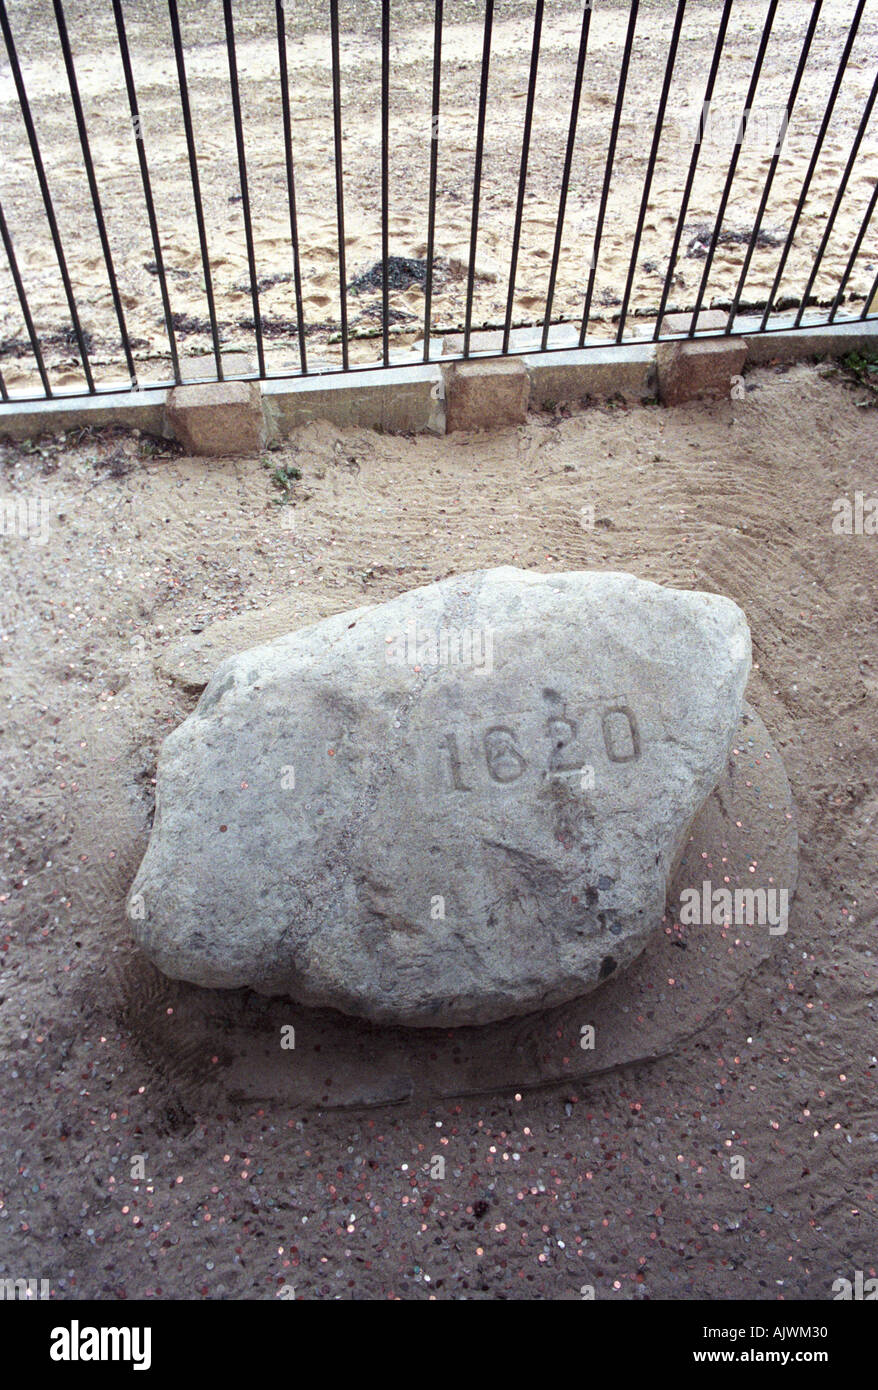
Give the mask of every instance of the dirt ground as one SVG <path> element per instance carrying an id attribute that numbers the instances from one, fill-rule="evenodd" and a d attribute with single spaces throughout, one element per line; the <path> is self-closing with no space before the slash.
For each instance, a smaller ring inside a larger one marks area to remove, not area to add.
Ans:
<path id="1" fill-rule="evenodd" d="M 50 1279 L 53 1298 L 296 1298 L 579 1299 L 585 1284 L 600 1298 L 830 1299 L 833 1279 L 876 1276 L 876 926 L 878 922 L 876 536 L 833 532 L 833 501 L 877 494 L 875 411 L 859 407 L 862 393 L 822 366 L 753 370 L 744 399 L 676 409 L 607 407 L 532 416 L 519 430 L 474 436 L 404 438 L 314 424 L 270 457 L 208 463 L 165 452 L 145 437 L 107 434 L 2 450 L 4 496 L 42 502 L 40 531 L 2 537 L 3 781 L 0 1008 L 4 1077 L 0 1110 L 0 1275 Z M 200 1113 L 185 1085 L 185 1027 L 173 1075 L 157 1067 L 144 1038 L 169 1007 L 159 975 L 146 996 L 123 902 L 148 837 L 158 746 L 196 700 L 157 669 L 179 637 L 295 592 L 302 623 L 465 570 L 506 563 L 547 571 L 595 567 L 730 595 L 752 625 L 755 664 L 748 694 L 782 752 L 795 796 L 801 840 L 799 884 L 787 934 L 726 1011 L 671 1057 L 574 1086 L 361 1111 L 295 1113 L 269 1105 Z M 291 503 L 281 507 L 266 464 L 300 468 Z M 730 1177 L 732 1155 L 746 1158 L 746 1182 Z M 447 1159 L 444 1181 L 429 1175 L 434 1154 Z M 594 531 L 579 524 L 585 505 L 595 506 Z"/>
<path id="2" fill-rule="evenodd" d="M 159 289 L 112 12 L 102 0 L 85 0 L 69 10 L 68 26 L 108 233 L 140 381 L 166 380 L 170 373 Z M 127 377 L 54 23 L 43 0 L 11 0 L 8 8 L 96 375 L 104 384 Z M 312 364 L 339 364 L 339 290 L 328 7 L 322 0 L 286 5 L 292 120 L 305 313 Z M 206 298 L 167 7 L 158 0 L 124 6 L 143 131 L 179 348 L 188 357 L 211 351 Z M 260 303 L 270 373 L 299 369 L 273 4 L 265 0 L 240 0 L 234 10 Z M 226 348 L 253 350 L 253 320 L 221 3 L 203 0 L 180 7 L 217 314 Z M 460 329 L 465 306 L 484 7 L 478 0 L 446 0 L 443 38 L 433 330 L 438 335 Z M 489 82 L 473 319 L 475 327 L 504 323 L 533 22 L 531 0 L 505 0 L 496 6 Z M 583 7 L 560 1 L 546 5 L 512 323 L 540 323 L 546 300 Z M 645 0 L 640 6 L 594 288 L 594 336 L 607 337 L 622 301 L 674 17 L 673 0 Z M 597 0 L 593 11 L 553 317 L 581 319 L 630 9 L 622 0 Z M 393 0 L 390 88 L 390 255 L 423 264 L 427 249 L 433 5 L 426 0 Z M 345 0 L 340 4 L 346 279 L 351 286 L 380 262 L 380 3 Z M 717 31 L 717 0 L 688 0 L 633 286 L 631 314 L 656 314 Z M 82 386 L 66 305 L 8 64 L 0 61 L 0 192 L 39 334 L 58 390 Z M 735 290 L 811 11 L 809 0 L 780 0 L 704 302 L 727 305 Z M 767 0 L 734 4 L 668 307 L 686 309 L 694 302 L 767 10 Z M 770 289 L 854 11 L 856 0 L 826 0 L 743 292 L 743 304 L 763 304 Z M 799 304 L 872 83 L 878 14 L 866 7 L 779 293 L 779 303 Z M 878 143 L 866 133 L 813 293 L 819 304 L 831 303 L 878 176 Z M 0 257 L 0 366 L 12 392 L 39 385 L 11 277 Z M 353 363 L 378 359 L 381 276 L 348 296 Z M 393 348 L 410 348 L 424 332 L 424 287 L 410 266 L 390 295 Z M 878 269 L 873 240 L 866 236 L 842 314 L 859 313 Z"/>

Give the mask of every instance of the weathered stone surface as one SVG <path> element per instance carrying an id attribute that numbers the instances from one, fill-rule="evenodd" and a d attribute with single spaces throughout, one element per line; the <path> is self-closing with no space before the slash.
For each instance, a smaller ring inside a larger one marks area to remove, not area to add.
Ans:
<path id="1" fill-rule="evenodd" d="M 213 622 L 200 632 L 188 634 L 176 640 L 155 658 L 155 668 L 188 691 L 202 692 L 221 662 L 231 656 L 287 635 L 293 630 L 312 625 L 327 615 L 327 606 L 333 602 L 333 594 L 306 595 L 297 589 L 294 595 L 278 599 L 276 603 Z"/>
<path id="2" fill-rule="evenodd" d="M 196 355 L 183 355 L 180 359 L 180 376 L 183 384 L 215 384 L 216 366 L 215 356 L 211 351 Z M 257 372 L 257 359 L 245 351 L 234 350 L 221 352 L 221 360 L 224 379 L 228 381 Z"/>
<path id="3" fill-rule="evenodd" d="M 294 429 L 315 420 L 323 419 L 341 427 L 365 425 L 390 433 L 445 433 L 444 381 L 439 366 L 413 362 L 407 366 L 320 376 L 309 359 L 309 376 L 264 383 L 263 402 L 271 437 L 284 438 Z"/>
<path id="4" fill-rule="evenodd" d="M 522 423 L 526 420 L 530 388 L 528 373 L 523 364 L 515 358 L 486 358 L 466 361 L 444 369 L 446 389 L 446 432 L 505 428 Z"/>
<path id="5" fill-rule="evenodd" d="M 747 341 L 738 337 L 715 337 L 682 341 L 660 342 L 657 346 L 657 359 L 659 394 L 661 401 L 666 405 L 673 406 L 700 398 L 730 398 L 732 378 L 741 374 L 747 357 L 748 347 Z"/>
<path id="6" fill-rule="evenodd" d="M 165 413 L 167 426 L 190 454 L 209 456 L 234 456 L 258 452 L 266 439 L 259 384 L 254 382 L 226 381 L 176 387 L 168 396 Z"/>
<path id="7" fill-rule="evenodd" d="M 212 987 L 246 986 L 385 1022 L 423 1027 L 483 1023 L 566 1002 L 589 991 L 635 958 L 662 917 L 668 876 L 694 816 L 722 773 L 738 721 L 749 667 L 749 634 L 743 614 L 729 599 L 659 587 L 626 574 L 586 573 L 544 575 L 506 568 L 458 577 L 405 594 L 387 604 L 344 613 L 222 663 L 192 716 L 165 741 L 159 764 L 155 826 L 128 903 L 135 934 L 148 955 L 168 975 Z"/>
<path id="8" fill-rule="evenodd" d="M 0 439 L 7 438 L 18 441 L 38 438 L 41 434 L 55 434 L 77 428 L 102 428 L 106 426 L 120 426 L 160 436 L 165 428 L 165 392 L 161 390 L 136 392 L 126 388 L 117 392 L 102 393 L 93 397 L 57 397 L 50 400 L 18 400 L 0 403 Z"/>
<path id="9" fill-rule="evenodd" d="M 702 309 L 698 314 L 696 332 L 701 333 L 724 333 L 728 319 L 728 314 L 717 310 Z M 663 316 L 660 331 L 662 335 L 681 334 L 686 334 L 690 331 L 693 315 L 687 312 L 674 312 Z"/>
<path id="10" fill-rule="evenodd" d="M 510 330 L 508 351 L 515 353 L 527 350 L 534 353 L 541 349 L 542 325 L 532 325 Z M 502 329 L 475 330 L 470 334 L 470 353 L 502 353 L 504 333 Z M 579 339 L 579 323 L 563 322 L 550 325 L 547 343 L 548 348 L 577 348 Z M 446 335 L 444 341 L 444 350 L 447 355 L 462 356 L 464 349 L 464 333 Z"/>
<path id="11" fill-rule="evenodd" d="M 560 403 L 573 404 L 587 401 L 620 397 L 627 400 L 640 400 L 654 397 L 656 393 L 656 350 L 652 343 L 583 350 L 555 351 L 525 356 L 521 359 L 530 376 L 530 406 L 536 409 L 551 408 Z"/>

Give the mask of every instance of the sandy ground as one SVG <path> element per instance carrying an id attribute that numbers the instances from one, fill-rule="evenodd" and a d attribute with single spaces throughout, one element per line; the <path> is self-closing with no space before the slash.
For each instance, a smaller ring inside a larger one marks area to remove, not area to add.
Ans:
<path id="1" fill-rule="evenodd" d="M 745 399 L 667 412 L 658 407 L 534 415 L 518 431 L 435 440 L 309 426 L 270 460 L 300 467 L 294 507 L 278 507 L 264 458 L 211 463 L 152 451 L 150 440 L 118 434 L 2 450 L 3 495 L 43 502 L 48 534 L 2 538 L 3 779 L 0 1010 L 4 1075 L 0 1114 L 0 1274 L 49 1279 L 55 1298 L 275 1298 L 291 1286 L 301 1298 L 578 1299 L 588 1283 L 600 1298 L 830 1298 L 835 1277 L 876 1276 L 876 926 L 878 922 L 876 537 L 832 532 L 834 499 L 877 494 L 874 411 L 859 408 L 860 392 L 823 368 L 806 365 L 750 372 Z M 143 1032 L 168 1022 L 167 996 L 157 974 L 146 998 L 123 902 L 149 833 L 157 748 L 195 700 L 156 669 L 180 636 L 295 593 L 303 622 L 457 572 L 506 562 L 550 571 L 582 567 L 625 569 L 652 580 L 724 592 L 744 607 L 753 631 L 755 666 L 748 693 L 783 754 L 797 804 L 801 841 L 799 886 L 787 935 L 724 1014 L 668 1059 L 570 1087 L 368 1111 L 300 1114 L 279 1106 L 199 1112 L 185 1086 L 186 1027 L 173 1077 L 153 1065 Z M 746 1183 L 731 1179 L 729 1158 L 746 1157 Z M 581 529 L 581 507 L 595 506 L 595 531 Z M 444 1181 L 429 1176 L 434 1154 L 447 1159 Z"/>
<path id="2" fill-rule="evenodd" d="M 84 108 L 127 323 L 142 381 L 168 379 L 167 341 L 111 6 L 86 0 L 67 17 Z M 9 9 L 83 321 L 101 381 L 117 381 L 124 363 L 54 26 L 41 0 L 12 0 Z M 338 363 L 339 285 L 327 6 L 307 0 L 286 7 L 305 314 L 313 363 Z M 159 0 L 124 7 L 179 349 L 188 356 L 209 351 L 207 307 L 167 12 Z M 273 5 L 249 0 L 234 7 L 256 254 L 269 372 L 296 371 L 298 359 Z M 190 0 L 181 11 L 217 312 L 226 347 L 251 349 L 253 320 L 221 9 L 218 0 Z M 433 326 L 436 334 L 460 329 L 464 313 L 484 10 L 477 0 L 448 0 L 443 45 Z M 504 323 L 534 8 L 523 0 L 497 5 L 490 72 L 473 321 L 476 326 Z M 580 5 L 546 5 L 513 315 L 514 324 L 541 322 L 545 306 L 581 19 Z M 594 333 L 606 337 L 623 296 L 674 16 L 671 0 L 645 0 L 640 8 L 594 290 Z M 431 123 L 432 5 L 423 0 L 396 0 L 392 7 L 390 154 L 390 255 L 418 260 L 426 257 Z M 629 13 L 628 4 L 599 0 L 594 8 L 553 317 L 580 319 L 583 305 Z M 340 6 L 347 283 L 380 264 L 380 4 L 347 1 Z M 631 314 L 654 315 L 660 297 L 717 27 L 717 0 L 689 0 L 633 285 Z M 58 389 L 83 384 L 71 347 L 70 326 L 8 63 L 0 63 L 0 191 L 36 321 Z M 807 0 L 780 0 L 706 295 L 706 303 L 727 304 L 734 292 L 811 9 Z M 742 0 L 733 11 L 669 304 L 684 309 L 695 299 L 766 12 L 766 0 Z M 744 304 L 764 304 L 808 164 L 854 8 L 854 0 L 826 0 L 743 294 Z M 878 13 L 867 6 L 780 289 L 780 302 L 799 303 L 873 79 Z M 878 177 L 874 124 L 862 146 L 813 294 L 817 302 L 830 303 Z M 0 270 L 0 364 L 11 390 L 39 386 L 5 259 Z M 352 362 L 375 361 L 380 349 L 380 289 L 349 294 Z M 416 280 L 391 291 L 393 347 L 408 348 L 423 334 L 424 290 Z M 851 279 L 845 312 L 858 313 L 878 270 L 873 239 L 867 236 Z"/>

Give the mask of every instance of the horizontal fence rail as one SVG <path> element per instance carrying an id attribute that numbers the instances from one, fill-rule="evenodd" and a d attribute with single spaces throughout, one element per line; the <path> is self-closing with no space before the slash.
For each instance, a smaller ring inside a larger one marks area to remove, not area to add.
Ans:
<path id="1" fill-rule="evenodd" d="M 382 0 L 366 14 L 353 0 L 177 0 L 144 8 L 132 0 L 0 1 L 5 60 L 0 66 L 0 394 L 3 402 L 153 390 L 188 381 L 285 378 L 526 352 L 595 348 L 720 333 L 813 327 L 878 317 L 876 74 L 878 0 L 587 0 L 586 5 L 538 0 Z"/>

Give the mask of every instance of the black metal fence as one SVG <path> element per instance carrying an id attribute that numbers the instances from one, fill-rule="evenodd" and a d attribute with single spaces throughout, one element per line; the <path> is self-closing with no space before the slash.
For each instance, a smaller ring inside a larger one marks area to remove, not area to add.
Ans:
<path id="1" fill-rule="evenodd" d="M 346 372 L 472 355 L 599 347 L 694 334 L 702 308 L 722 311 L 706 331 L 751 334 L 878 315 L 878 253 L 869 234 L 878 194 L 878 158 L 872 125 L 878 0 L 814 0 L 810 10 L 778 0 L 588 0 L 585 6 L 539 0 L 374 0 L 367 6 L 334 0 L 206 0 L 145 6 L 122 0 L 84 0 L 69 23 L 61 0 L 0 0 L 7 63 L 0 71 L 0 229 L 6 261 L 0 281 L 0 394 L 5 401 L 153 389 L 188 380 Z M 692 315 L 682 330 L 666 322 L 671 309 Z"/>

